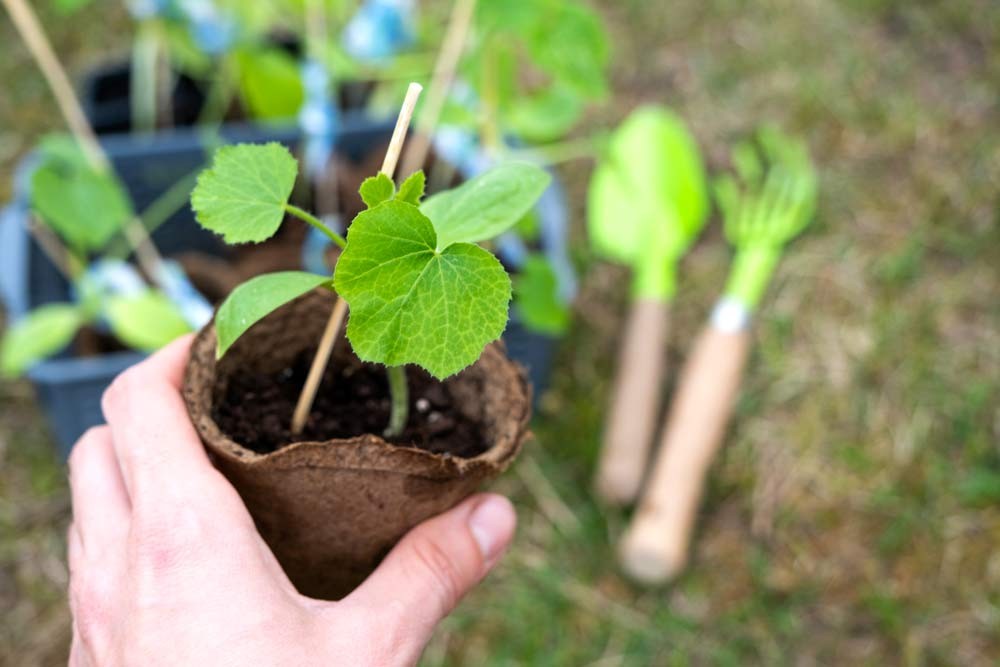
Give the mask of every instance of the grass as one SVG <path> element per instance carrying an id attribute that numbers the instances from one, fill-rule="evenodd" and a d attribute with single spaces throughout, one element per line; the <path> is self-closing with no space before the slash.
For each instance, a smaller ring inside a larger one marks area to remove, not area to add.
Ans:
<path id="1" fill-rule="evenodd" d="M 615 36 L 614 99 L 590 120 L 595 127 L 613 124 L 639 102 L 669 103 L 689 120 L 715 170 L 725 165 L 728 145 L 766 119 L 807 137 L 821 171 L 822 195 L 817 221 L 784 260 L 757 322 L 755 351 L 725 450 L 713 470 L 689 571 L 671 587 L 648 591 L 629 584 L 614 568 L 613 545 L 628 517 L 596 506 L 589 489 L 627 283 L 622 269 L 591 262 L 579 227 L 575 255 L 587 270 L 573 328 L 523 461 L 496 486 L 516 499 L 522 519 L 516 545 L 498 571 L 445 622 L 423 658 L 426 665 L 840 664 L 989 665 L 1000 652 L 1000 312 L 996 304 L 1000 262 L 1000 115 L 995 83 L 1000 79 L 1000 7 L 989 0 L 856 0 L 684 1 L 657 3 L 629 0 L 599 5 Z M 0 656 L 18 656 L 12 664 L 58 664 L 64 660 L 69 621 L 63 605 L 63 533 L 68 514 L 65 483 L 25 384 L 0 386 L 0 608 L 10 609 L 0 627 Z M 0 74 L 7 85 L 0 101 L 0 189 L 39 129 L 57 124 L 51 104 L 7 24 L 0 23 Z M 729 256 L 716 220 L 684 262 L 669 349 L 676 370 L 722 285 Z M 93 8 L 72 26 L 50 23 L 61 50 L 78 71 L 105 41 L 101 18 Z M 563 170 L 580 222 L 588 165 L 575 162 Z"/>

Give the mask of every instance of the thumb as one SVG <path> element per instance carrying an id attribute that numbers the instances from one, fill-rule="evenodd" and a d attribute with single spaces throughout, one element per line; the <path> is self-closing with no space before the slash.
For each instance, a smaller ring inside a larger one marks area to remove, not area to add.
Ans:
<path id="1" fill-rule="evenodd" d="M 407 534 L 366 581 L 343 602 L 377 610 L 380 615 L 390 612 L 392 624 L 410 634 L 416 632 L 417 636 L 396 639 L 418 640 L 420 649 L 428 641 L 437 623 L 450 613 L 462 597 L 493 568 L 511 541 L 515 530 L 516 516 L 512 505 L 505 497 L 493 494 L 479 494 L 468 499 L 452 509 L 419 525 Z"/>

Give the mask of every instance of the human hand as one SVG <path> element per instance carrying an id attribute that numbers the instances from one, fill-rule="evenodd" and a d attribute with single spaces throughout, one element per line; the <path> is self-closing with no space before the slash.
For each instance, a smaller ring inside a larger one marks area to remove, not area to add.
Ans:
<path id="1" fill-rule="evenodd" d="M 500 496 L 480 494 L 411 530 L 356 592 L 336 603 L 302 597 L 293 587 L 258 532 L 235 489 L 211 465 L 187 415 L 179 390 L 191 338 L 176 342 L 119 376 L 104 396 L 103 409 L 108 425 L 91 429 L 77 444 L 69 458 L 74 520 L 69 532 L 70 604 L 74 622 L 70 665 L 407 665 L 416 663 L 435 626 L 495 564 L 512 539 L 516 519 L 509 501 Z"/>

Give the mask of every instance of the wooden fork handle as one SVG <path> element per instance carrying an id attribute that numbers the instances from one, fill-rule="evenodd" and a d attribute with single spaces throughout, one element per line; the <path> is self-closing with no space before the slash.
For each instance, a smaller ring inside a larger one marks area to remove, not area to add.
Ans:
<path id="1" fill-rule="evenodd" d="M 616 505 L 628 504 L 636 499 L 648 463 L 648 456 L 655 429 L 660 397 L 660 386 L 665 363 L 665 344 L 669 326 L 668 303 L 662 300 L 640 299 L 632 304 L 626 324 L 603 442 L 595 483 L 596 492 L 605 502 Z"/>
<path id="2" fill-rule="evenodd" d="M 746 330 L 724 331 L 710 325 L 702 331 L 680 376 L 678 388 L 671 407 L 653 470 L 636 514 L 620 545 L 620 557 L 623 569 L 636 580 L 651 583 L 661 583 L 678 575 L 686 564 L 689 544 L 707 473 L 723 439 L 738 391 L 749 347 L 749 335 Z"/>

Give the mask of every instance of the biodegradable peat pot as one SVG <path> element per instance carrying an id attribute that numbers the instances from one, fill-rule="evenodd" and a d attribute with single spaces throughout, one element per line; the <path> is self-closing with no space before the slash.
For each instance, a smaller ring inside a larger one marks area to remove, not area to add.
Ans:
<path id="1" fill-rule="evenodd" d="M 195 338 L 185 375 L 183 392 L 190 416 L 213 461 L 239 492 L 262 535 L 299 591 L 315 598 L 340 599 L 363 581 L 395 543 L 414 525 L 453 506 L 508 468 L 526 437 L 531 404 L 530 389 L 521 367 L 507 358 L 501 344 L 488 345 L 478 363 L 442 383 L 413 384 L 418 372 L 411 373 L 411 430 L 421 406 L 426 413 L 428 402 L 421 389 L 447 402 L 454 421 L 474 425 L 478 437 L 457 436 L 458 442 L 430 438 L 420 447 L 389 443 L 372 433 L 321 440 L 306 439 L 333 392 L 353 400 L 367 390 L 356 377 L 381 371 L 357 361 L 343 337 L 339 342 L 303 439 L 269 451 L 254 440 L 252 448 L 234 440 L 219 424 L 252 436 L 252 431 L 275 426 L 266 408 L 274 402 L 261 398 L 261 408 L 240 413 L 252 416 L 249 432 L 236 428 L 221 415 L 246 408 L 233 398 L 234 386 L 251 398 L 263 379 L 290 378 L 293 369 L 310 360 L 333 306 L 332 294 L 319 289 L 275 311 L 244 334 L 218 362 L 214 325 L 208 324 Z M 467 440 L 478 440 L 479 447 L 470 451 Z M 442 450 L 461 451 L 463 455 L 436 452 Z"/>

